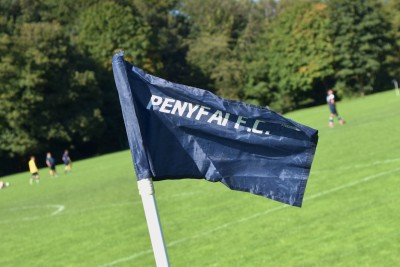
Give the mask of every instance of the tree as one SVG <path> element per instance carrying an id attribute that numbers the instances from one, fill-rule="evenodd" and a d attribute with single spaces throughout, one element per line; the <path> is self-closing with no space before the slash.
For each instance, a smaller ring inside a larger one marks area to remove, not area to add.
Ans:
<path id="1" fill-rule="evenodd" d="M 0 112 L 0 149 L 12 156 L 36 152 L 43 152 L 52 145 L 59 144 L 94 141 L 102 132 L 103 120 L 99 107 L 100 99 L 100 92 L 94 77 L 94 73 L 79 68 L 80 61 L 76 63 L 66 60 L 71 56 L 72 52 L 67 39 L 64 35 L 62 26 L 56 22 L 34 22 L 15 25 L 14 34 L 10 36 L 3 33 L 0 55 L 0 95 L 1 99 Z"/>
<path id="2" fill-rule="evenodd" d="M 251 95 L 246 96 L 244 92 L 245 85 L 248 80 L 246 65 L 244 59 L 248 59 L 252 58 L 248 49 L 247 45 L 254 40 L 250 35 L 254 33 L 254 39 L 259 33 L 259 28 L 255 26 L 255 21 L 260 22 L 258 25 L 263 26 L 263 16 L 256 18 L 254 8 L 258 4 L 251 1 L 232 1 L 228 0 L 220 1 L 203 1 L 201 2 L 188 0 L 184 2 L 183 11 L 190 19 L 191 33 L 188 39 L 189 50 L 187 56 L 188 62 L 200 70 L 203 75 L 210 78 L 209 83 L 205 85 L 209 89 L 217 91 L 218 94 L 231 99 L 245 99 Z"/>
<path id="3" fill-rule="evenodd" d="M 387 63 L 386 70 L 390 77 L 389 79 L 395 79 L 400 83 L 400 0 L 389 0 L 384 6 L 385 15 L 384 16 L 387 20 L 391 27 L 390 31 L 386 32 L 386 33 L 391 41 L 392 47 L 391 52 L 387 55 L 387 59 L 385 63 Z"/>
<path id="4" fill-rule="evenodd" d="M 138 13 L 149 26 L 151 30 L 147 36 L 149 41 L 148 52 L 148 58 L 153 64 L 153 68 L 148 70 L 154 74 L 169 80 L 177 82 L 187 81 L 187 77 L 191 75 L 190 68 L 187 63 L 186 58 L 187 46 L 184 39 L 188 36 L 190 30 L 187 17 L 182 14 L 180 7 L 182 1 L 174 0 L 149 0 L 145 1 L 139 0 L 134 0 L 133 3 Z"/>
<path id="5" fill-rule="evenodd" d="M 269 76 L 274 94 L 269 106 L 277 110 L 285 112 L 296 108 L 312 104 L 320 103 L 321 94 L 323 94 L 333 74 L 333 59 L 332 54 L 333 50 L 328 33 L 328 27 L 329 23 L 327 13 L 327 5 L 323 3 L 314 3 L 310 1 L 291 1 L 292 5 L 286 4 L 290 1 L 285 1 L 286 5 L 279 12 L 277 18 L 272 24 L 268 33 L 269 41 L 268 54 Z"/>
<path id="6" fill-rule="evenodd" d="M 268 73 L 269 70 L 267 57 L 268 53 L 268 39 L 269 37 L 267 33 L 272 21 L 276 18 L 276 16 L 278 5 L 276 1 L 270 0 L 266 0 L 262 1 L 256 1 L 251 3 L 249 10 L 247 14 L 248 19 L 245 27 L 238 39 L 235 51 L 238 56 L 243 68 L 244 68 L 243 87 L 241 91 L 241 99 L 246 102 L 257 105 L 264 106 L 269 105 L 272 98 L 272 93 Z"/>
<path id="7" fill-rule="evenodd" d="M 133 8 L 128 5 L 121 5 L 113 1 L 103 1 L 89 7 L 81 13 L 80 19 L 77 25 L 79 33 L 78 38 L 78 42 L 93 60 L 108 71 L 111 71 L 111 57 L 116 50 L 121 49 L 126 50 L 126 59 L 145 69 L 153 69 L 152 63 L 147 59 L 147 49 L 149 42 L 147 36 L 150 32 L 150 28 L 139 16 L 135 16 Z"/>
<path id="8" fill-rule="evenodd" d="M 389 30 L 389 26 L 383 18 L 381 4 L 375 0 L 329 0 L 330 34 L 334 48 L 334 62 L 337 82 L 335 87 L 339 94 L 350 95 L 362 95 L 372 92 L 376 83 L 377 75 L 382 68 L 387 54 L 391 49 L 390 43 L 386 34 Z"/>

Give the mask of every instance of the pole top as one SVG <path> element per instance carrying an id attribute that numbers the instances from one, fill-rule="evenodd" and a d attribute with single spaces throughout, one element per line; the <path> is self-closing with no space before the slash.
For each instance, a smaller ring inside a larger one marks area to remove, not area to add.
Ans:
<path id="1" fill-rule="evenodd" d="M 143 196 L 146 195 L 154 195 L 155 192 L 154 189 L 152 178 L 145 178 L 143 179 L 142 179 L 137 182 L 139 191 L 139 194 Z"/>

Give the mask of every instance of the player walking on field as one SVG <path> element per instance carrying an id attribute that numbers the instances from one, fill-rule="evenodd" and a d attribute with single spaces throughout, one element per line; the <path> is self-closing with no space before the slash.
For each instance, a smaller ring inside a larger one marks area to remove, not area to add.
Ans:
<path id="1" fill-rule="evenodd" d="M 46 165 L 48 166 L 50 174 L 50 176 L 58 177 L 58 176 L 55 165 L 55 160 L 52 156 L 50 152 L 48 152 L 46 156 Z"/>
<path id="2" fill-rule="evenodd" d="M 39 176 L 38 169 L 35 162 L 35 157 L 33 156 L 31 156 L 29 161 L 28 164 L 31 175 L 30 182 L 31 186 L 32 185 L 34 180 L 38 183 L 40 182 L 40 178 Z"/>
<path id="3" fill-rule="evenodd" d="M 332 128 L 334 127 L 334 122 L 333 124 L 334 116 L 336 116 L 340 124 L 343 125 L 345 122 L 339 115 L 336 108 L 335 96 L 332 89 L 330 89 L 327 91 L 327 95 L 326 100 L 329 106 L 330 112 L 331 112 L 329 120 L 329 127 Z"/>
<path id="4" fill-rule="evenodd" d="M 65 150 L 63 155 L 62 158 L 63 161 L 65 165 L 64 172 L 66 174 L 70 172 L 71 170 L 72 161 L 70 157 L 69 158 L 69 154 L 68 150 Z"/>

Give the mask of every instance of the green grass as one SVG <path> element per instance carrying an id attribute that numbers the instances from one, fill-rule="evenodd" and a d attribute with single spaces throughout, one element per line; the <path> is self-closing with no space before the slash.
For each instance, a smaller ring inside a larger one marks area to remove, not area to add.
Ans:
<path id="1" fill-rule="evenodd" d="M 164 181 L 155 183 L 158 205 L 172 267 L 185 266 L 324 266 L 397 266 L 400 261 L 400 193 L 400 99 L 391 91 L 346 102 L 338 102 L 338 110 L 347 122 L 344 126 L 337 125 L 333 130 L 328 128 L 328 107 L 322 106 L 292 113 L 287 116 L 320 130 L 320 139 L 307 188 L 302 209 L 289 207 L 268 199 L 241 192 L 231 191 L 222 185 L 199 180 Z M 11 187 L 0 191 L 0 266 L 155 266 L 143 210 L 137 190 L 130 153 L 126 151 L 74 163 L 71 175 L 64 175 L 59 165 L 60 178 L 50 178 L 47 169 L 40 170 L 41 180 L 39 185 L 29 185 L 29 172 L 2 178 L 11 183 Z"/>

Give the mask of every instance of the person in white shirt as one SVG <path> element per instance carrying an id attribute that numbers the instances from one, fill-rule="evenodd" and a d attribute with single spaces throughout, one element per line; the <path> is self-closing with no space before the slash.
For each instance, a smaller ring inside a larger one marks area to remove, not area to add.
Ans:
<path id="1" fill-rule="evenodd" d="M 327 95 L 326 100 L 329 106 L 330 112 L 331 112 L 329 120 L 329 126 L 330 128 L 334 127 L 334 122 L 333 124 L 334 117 L 335 115 L 342 126 L 345 122 L 339 115 L 337 111 L 335 99 L 335 96 L 332 89 L 330 89 L 327 91 Z"/>

